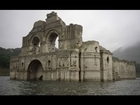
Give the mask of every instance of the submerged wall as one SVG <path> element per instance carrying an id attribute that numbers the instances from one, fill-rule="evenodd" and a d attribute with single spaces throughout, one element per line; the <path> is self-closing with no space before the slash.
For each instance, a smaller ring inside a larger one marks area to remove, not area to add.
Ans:
<path id="1" fill-rule="evenodd" d="M 127 79 L 132 79 L 136 78 L 136 72 L 135 65 L 132 63 L 128 61 L 124 60 L 113 60 L 113 78 L 114 80 Z"/>

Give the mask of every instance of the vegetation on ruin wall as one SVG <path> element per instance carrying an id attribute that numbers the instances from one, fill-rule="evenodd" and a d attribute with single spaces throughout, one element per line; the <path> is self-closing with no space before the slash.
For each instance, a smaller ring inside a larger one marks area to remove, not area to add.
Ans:
<path id="1" fill-rule="evenodd" d="M 9 71 L 10 61 L 10 57 L 12 56 L 16 56 L 21 52 L 21 48 L 14 48 L 16 49 L 12 48 L 7 49 L 0 47 L 0 75 L 9 75 Z M 140 77 L 140 64 L 135 61 L 130 61 L 133 62 L 135 64 L 137 75 L 138 76 Z M 112 58 L 115 60 L 120 60 L 118 58 L 114 57 Z"/>

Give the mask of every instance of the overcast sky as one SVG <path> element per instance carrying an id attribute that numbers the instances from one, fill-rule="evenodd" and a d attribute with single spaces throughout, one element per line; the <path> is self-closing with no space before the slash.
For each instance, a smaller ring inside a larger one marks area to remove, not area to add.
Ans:
<path id="1" fill-rule="evenodd" d="M 41 20 L 45 21 L 46 17 L 46 13 L 47 14 L 53 11 L 56 12 L 59 17 L 68 25 L 71 23 L 76 24 L 82 25 L 83 27 L 83 41 L 94 40 L 98 41 L 100 45 L 111 51 L 113 51 L 119 47 L 124 46 L 130 46 L 135 44 L 140 41 L 140 10 L 0 10 L 0 47 L 7 48 L 17 48 L 22 47 L 22 37 L 27 35 L 31 30 L 33 27 L 33 25 L 36 21 Z"/>

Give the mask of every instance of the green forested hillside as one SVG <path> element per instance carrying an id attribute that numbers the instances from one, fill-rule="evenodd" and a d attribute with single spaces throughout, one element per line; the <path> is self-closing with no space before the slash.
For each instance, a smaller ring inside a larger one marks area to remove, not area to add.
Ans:
<path id="1" fill-rule="evenodd" d="M 9 72 L 10 70 L 9 71 L 10 62 L 10 58 L 11 56 L 15 56 L 19 54 L 21 52 L 21 48 L 14 48 L 16 49 L 12 48 L 9 48 L 7 49 L 0 47 L 0 76 L 9 76 Z"/>
<path id="2" fill-rule="evenodd" d="M 15 56 L 19 54 L 21 52 L 21 48 L 14 48 L 16 49 L 12 48 L 9 48 L 7 49 L 0 47 L 0 68 L 9 68 L 10 62 L 10 58 L 11 56 Z"/>

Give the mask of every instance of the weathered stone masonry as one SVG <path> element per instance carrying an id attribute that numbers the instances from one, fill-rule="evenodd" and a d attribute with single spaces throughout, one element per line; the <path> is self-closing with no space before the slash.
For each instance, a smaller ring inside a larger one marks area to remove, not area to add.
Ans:
<path id="1" fill-rule="evenodd" d="M 54 12 L 50 12 L 52 13 L 47 14 L 47 18 L 45 22 L 40 20 L 34 23 L 33 28 L 29 33 L 27 36 L 23 37 L 22 44 L 22 49 L 21 53 L 17 56 L 15 57 L 11 57 L 10 66 L 10 79 L 23 80 L 52 80 L 75 81 L 101 81 L 116 80 L 126 78 L 136 78 L 136 76 L 135 72 L 136 72 L 134 64 L 130 64 L 125 62 L 119 61 L 113 61 L 112 57 L 112 53 L 101 46 L 100 46 L 98 41 L 89 41 L 83 42 L 82 39 L 82 31 L 83 29 L 81 25 L 73 24 L 67 25 L 63 22 L 61 18 L 56 15 L 58 14 Z M 58 48 L 55 47 L 55 43 L 57 37 L 58 39 Z"/>

